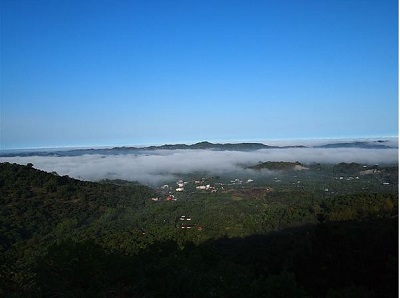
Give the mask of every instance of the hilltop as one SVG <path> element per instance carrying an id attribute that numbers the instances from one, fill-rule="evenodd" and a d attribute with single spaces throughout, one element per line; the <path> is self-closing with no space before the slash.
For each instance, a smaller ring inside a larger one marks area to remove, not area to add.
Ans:
<path id="1" fill-rule="evenodd" d="M 263 162 L 258 164 L 254 166 L 248 167 L 249 169 L 260 170 L 264 169 L 271 170 L 291 170 L 304 169 L 308 169 L 304 165 L 297 161 L 298 162 L 282 162 L 284 161 L 277 162 L 269 161 L 267 162 Z"/>

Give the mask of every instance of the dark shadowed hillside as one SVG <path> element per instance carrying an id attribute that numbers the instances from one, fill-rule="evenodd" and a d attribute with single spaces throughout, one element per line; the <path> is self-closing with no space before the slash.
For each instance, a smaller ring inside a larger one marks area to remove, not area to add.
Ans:
<path id="1" fill-rule="evenodd" d="M 305 166 L 299 162 L 282 162 L 284 161 L 277 162 L 269 161 L 267 162 L 263 162 L 258 164 L 254 166 L 248 167 L 249 169 L 260 170 L 264 169 L 271 170 L 293 170 L 298 169 L 305 168 Z"/>
<path id="2" fill-rule="evenodd" d="M 159 200 L 162 194 L 139 184 L 120 180 L 97 183 L 81 181 L 37 170 L 31 164 L 26 166 L 5 163 L 0 165 L 0 250 L 0 295 L 7 297 L 272 297 L 397 297 L 398 273 L 398 198 L 396 193 L 356 193 L 320 198 L 311 190 L 267 190 L 245 198 L 251 191 L 237 188 L 240 199 L 230 193 L 208 194 L 203 192 L 188 194 L 186 200 Z"/>

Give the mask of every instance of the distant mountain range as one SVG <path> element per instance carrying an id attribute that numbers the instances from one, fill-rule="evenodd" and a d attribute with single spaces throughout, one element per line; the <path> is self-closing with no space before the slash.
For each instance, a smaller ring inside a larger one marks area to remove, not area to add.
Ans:
<path id="1" fill-rule="evenodd" d="M 152 146 L 139 148 L 135 147 L 115 147 L 111 149 L 116 150 L 133 150 L 137 149 L 144 150 L 173 150 L 198 149 L 216 150 L 239 151 L 248 151 L 264 149 L 268 149 L 291 148 L 295 147 L 297 148 L 306 147 L 304 146 L 282 146 L 284 147 L 267 145 L 260 143 L 212 143 L 205 141 L 197 143 L 191 145 L 183 144 L 167 144 L 159 146 Z"/>
<path id="2" fill-rule="evenodd" d="M 253 151 L 263 149 L 278 149 L 301 148 L 324 148 L 328 149 L 341 148 L 352 148 L 375 149 L 383 149 L 398 148 L 396 147 L 386 145 L 387 141 L 380 140 L 376 141 L 364 141 L 344 142 L 330 143 L 322 145 L 312 146 L 297 145 L 287 146 L 272 146 L 261 143 L 213 143 L 205 141 L 189 145 L 185 144 L 166 144 L 158 146 L 136 147 L 117 147 L 105 149 L 104 148 L 94 149 L 93 148 L 87 149 L 59 150 L 27 151 L 16 151 L 0 152 L 0 157 L 27 156 L 77 156 L 87 154 L 103 154 L 107 155 L 114 154 L 137 154 L 144 153 L 144 151 L 163 150 L 210 150 L 233 151 Z"/>
<path id="3" fill-rule="evenodd" d="M 379 140 L 377 141 L 369 141 L 371 142 L 363 141 L 356 141 L 352 142 L 340 143 L 340 142 L 314 146 L 295 145 L 285 146 L 272 146 L 261 143 L 213 143 L 205 141 L 189 145 L 185 144 L 166 144 L 158 146 L 138 147 L 115 147 L 110 150 L 182 150 L 199 149 L 216 150 L 239 151 L 250 151 L 264 149 L 277 149 L 300 148 L 354 148 L 377 149 L 384 149 L 393 148 L 393 147 L 383 144 L 388 141 Z"/>

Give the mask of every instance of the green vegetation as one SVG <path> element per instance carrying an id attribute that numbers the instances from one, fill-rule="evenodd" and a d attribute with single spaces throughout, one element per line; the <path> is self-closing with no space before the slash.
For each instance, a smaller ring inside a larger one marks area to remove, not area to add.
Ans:
<path id="1" fill-rule="evenodd" d="M 356 164 L 325 165 L 317 164 L 309 165 L 307 170 L 291 171 L 299 163 L 277 163 L 263 163 L 278 170 L 273 176 L 258 174 L 248 183 L 229 177 L 207 177 L 192 173 L 180 178 L 187 182 L 184 192 L 173 192 L 175 200 L 164 200 L 172 194 L 169 189 L 157 190 L 131 182 L 116 180 L 106 180 L 99 183 L 87 182 L 36 170 L 32 164 L 26 166 L 4 163 L 0 165 L 0 296 L 11 297 L 274 297 L 398 297 L 398 218 L 397 167 L 366 167 Z M 210 185 L 209 189 L 198 190 L 194 185 Z"/>
<path id="2" fill-rule="evenodd" d="M 273 162 L 270 161 L 266 162 L 260 163 L 254 166 L 249 167 L 249 169 L 262 170 L 260 169 L 277 170 L 295 170 L 297 165 L 299 167 L 303 167 L 305 166 L 298 162 L 292 163 L 294 162 L 282 162 L 284 161 L 278 162 Z"/>

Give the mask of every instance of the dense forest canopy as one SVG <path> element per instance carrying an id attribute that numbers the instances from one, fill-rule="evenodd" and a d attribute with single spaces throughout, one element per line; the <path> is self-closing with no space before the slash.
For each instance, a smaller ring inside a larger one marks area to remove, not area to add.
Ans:
<path id="1" fill-rule="evenodd" d="M 258 167 L 276 171 L 274 176 L 259 176 L 258 180 L 211 176 L 195 173 L 176 178 L 185 191 L 176 191 L 173 186 L 151 188 L 134 182 L 119 180 L 106 180 L 98 182 L 83 181 L 35 169 L 34 165 L 0 164 L 0 295 L 7 297 L 49 296 L 54 297 L 178 297 L 295 297 L 397 297 L 398 277 L 398 167 L 365 166 L 353 163 L 342 163 L 337 165 L 263 162 Z M 307 167 L 307 170 L 294 171 L 295 166 Z"/>

